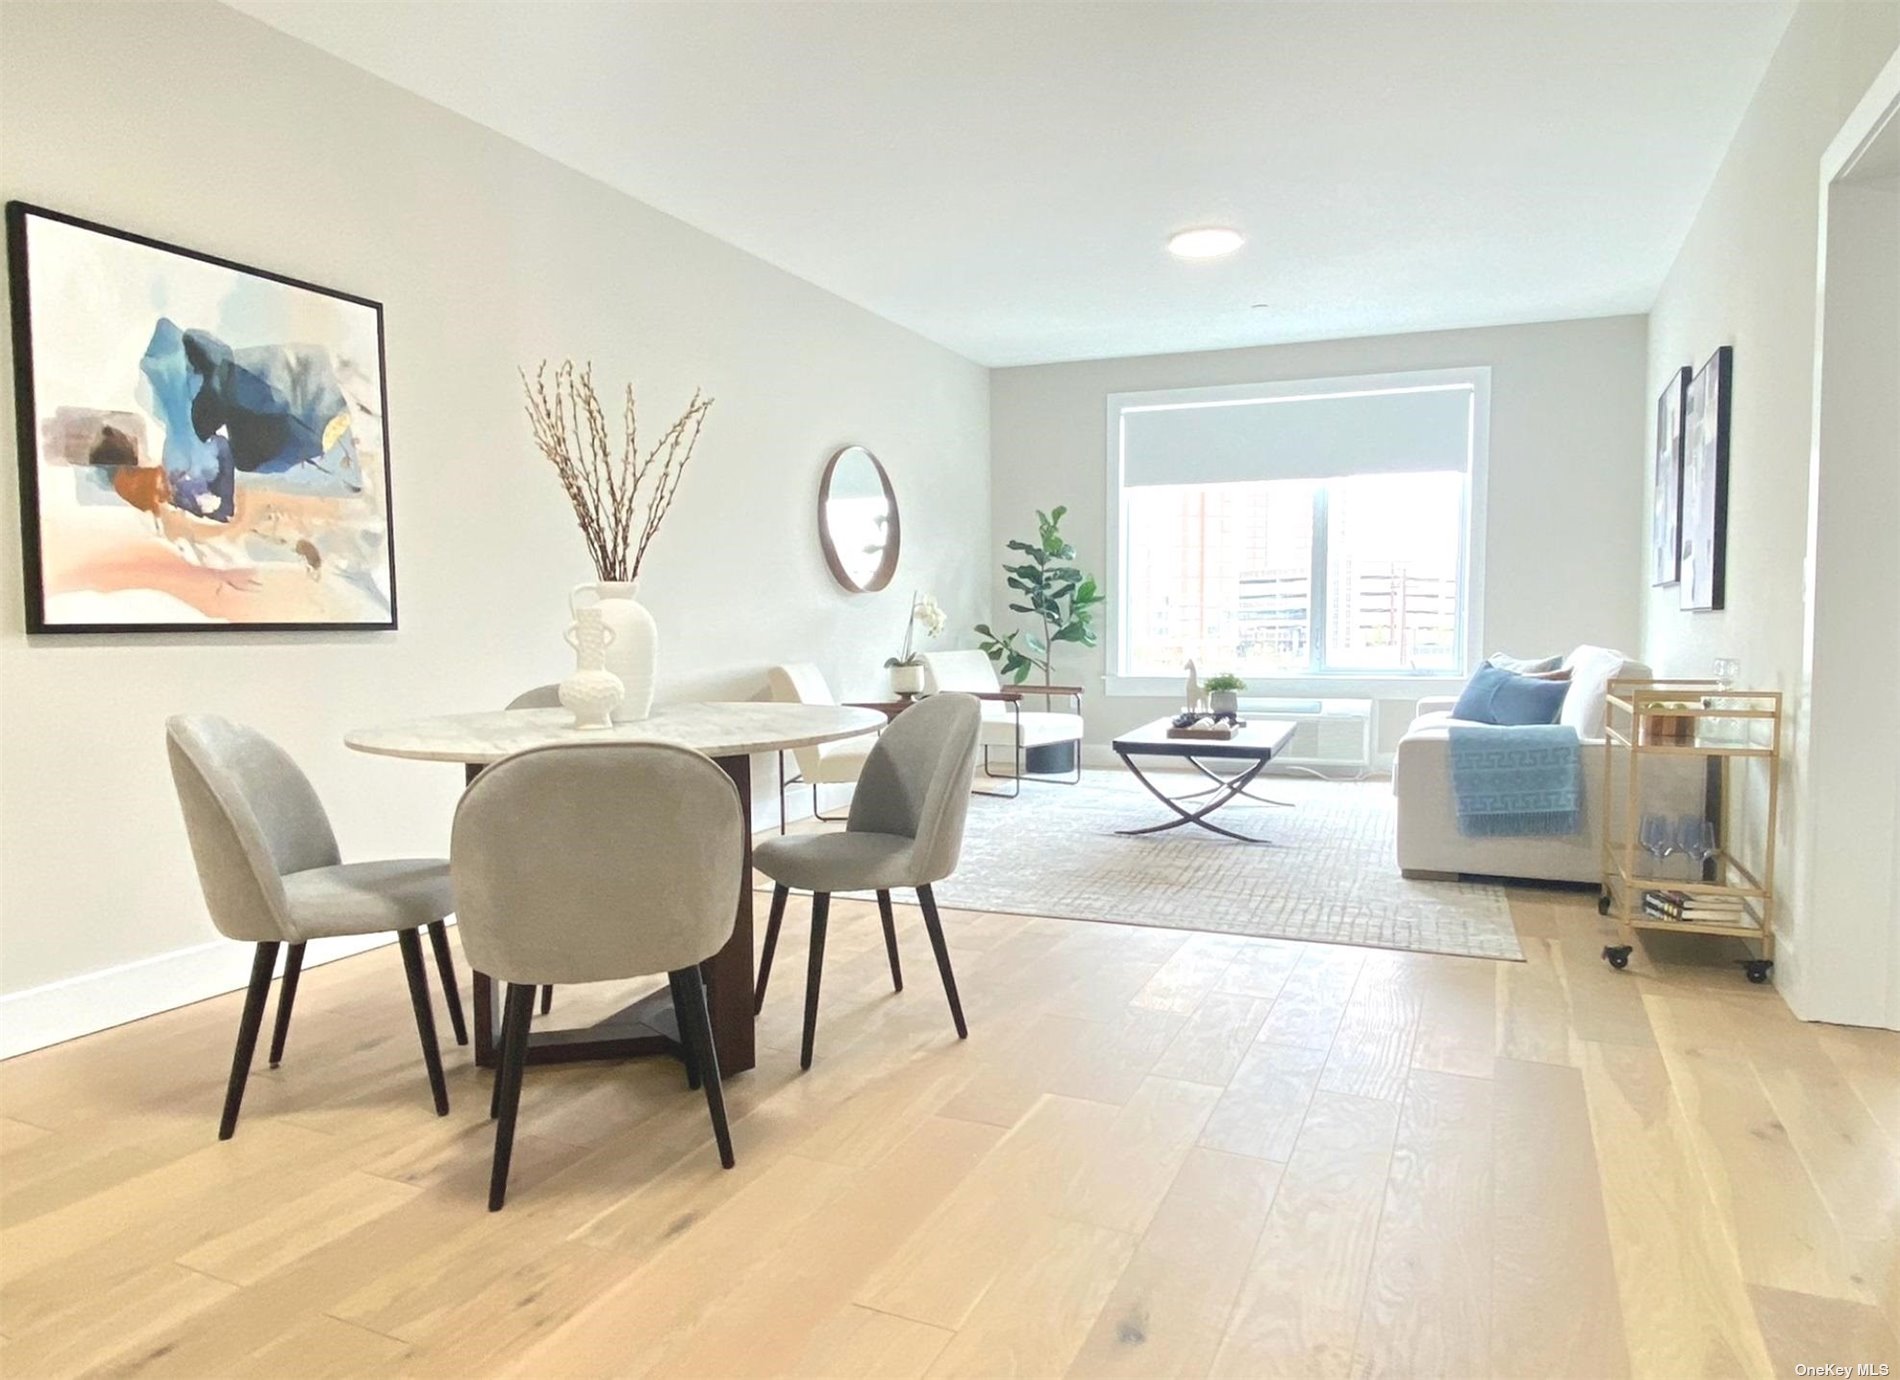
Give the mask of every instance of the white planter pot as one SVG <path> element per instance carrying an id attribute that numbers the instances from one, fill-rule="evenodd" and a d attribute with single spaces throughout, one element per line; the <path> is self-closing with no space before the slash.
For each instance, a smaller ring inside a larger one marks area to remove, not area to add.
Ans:
<path id="1" fill-rule="evenodd" d="M 921 694 L 925 685 L 924 667 L 918 664 L 892 666 L 890 669 L 890 679 L 893 692 L 899 695 L 914 695 Z"/>
<path id="2" fill-rule="evenodd" d="M 605 669 L 616 676 L 624 688 L 624 698 L 612 714 L 613 723 L 638 722 L 650 715 L 655 690 L 657 663 L 657 627 L 649 612 L 636 600 L 632 583 L 603 581 L 575 586 L 570 602 L 575 611 L 590 601 L 597 601 L 602 621 L 611 632 L 605 651 Z"/>
<path id="3" fill-rule="evenodd" d="M 1211 712 L 1218 714 L 1238 714 L 1238 691 L 1213 691 L 1207 695 Z"/>

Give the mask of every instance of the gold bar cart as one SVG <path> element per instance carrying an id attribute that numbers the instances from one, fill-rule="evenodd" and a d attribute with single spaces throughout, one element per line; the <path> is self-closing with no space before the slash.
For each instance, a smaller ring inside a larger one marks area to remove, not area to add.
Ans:
<path id="1" fill-rule="evenodd" d="M 1615 918 L 1623 943 L 1604 947 L 1601 955 L 1616 970 L 1627 967 L 1636 929 L 1739 938 L 1759 945 L 1759 956 L 1741 960 L 1749 982 L 1766 983 L 1773 968 L 1775 856 L 1782 746 L 1782 698 L 1779 692 L 1732 690 L 1707 680 L 1616 680 L 1609 687 L 1606 716 L 1603 827 L 1603 890 L 1598 911 Z M 1656 877 L 1639 835 L 1643 806 L 1643 763 L 1686 759 L 1705 761 L 1705 810 L 1715 822 L 1717 848 L 1697 878 Z M 1651 891 L 1736 899 L 1742 910 L 1734 921 L 1679 920 L 1648 914 L 1643 901 Z M 1733 778 L 1753 770 L 1766 771 L 1765 806 L 1744 825 L 1750 838 L 1760 838 L 1760 851 L 1740 850 L 1734 830 L 1740 827 L 1738 802 L 1745 800 Z M 1748 851 L 1754 867 L 1737 854 Z"/>

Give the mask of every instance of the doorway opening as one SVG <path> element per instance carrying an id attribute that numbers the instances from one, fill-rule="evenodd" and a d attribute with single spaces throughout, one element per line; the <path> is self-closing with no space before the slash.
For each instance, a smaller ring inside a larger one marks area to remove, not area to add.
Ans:
<path id="1" fill-rule="evenodd" d="M 1795 962 L 1786 974 L 1789 1003 L 1804 1017 L 1900 1029 L 1900 724 L 1895 687 L 1900 685 L 1900 57 L 1889 63 L 1828 150 L 1822 163 L 1815 409 L 1809 485 L 1804 662 L 1794 762 L 1799 836 L 1795 860 Z"/>

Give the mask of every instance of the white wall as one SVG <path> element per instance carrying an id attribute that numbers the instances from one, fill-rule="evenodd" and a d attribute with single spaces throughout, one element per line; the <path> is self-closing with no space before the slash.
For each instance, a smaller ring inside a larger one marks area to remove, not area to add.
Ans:
<path id="1" fill-rule="evenodd" d="M 27 639 L 23 634 L 13 428 L 0 455 L 0 835 L 0 992 L 15 993 L 140 960 L 153 961 L 114 983 L 72 986 L 59 1000 L 97 1026 L 137 1014 L 140 1002 L 190 999 L 241 981 L 243 953 L 211 941 L 167 776 L 160 724 L 168 713 L 203 709 L 247 720 L 280 738 L 306 766 L 332 808 L 346 855 L 443 853 L 459 770 L 359 757 L 340 744 L 346 728 L 415 714 L 492 707 L 572 666 L 561 638 L 567 589 L 591 573 L 560 489 L 532 448 L 514 371 L 545 356 L 591 358 L 601 381 L 637 380 L 649 426 L 669 422 L 698 384 L 719 399 L 641 588 L 661 627 L 661 698 L 755 696 L 770 661 L 814 658 L 844 693 L 878 690 L 915 587 L 934 591 L 963 627 L 988 608 L 987 377 L 980 367 L 479 127 L 218 5 L 6 5 L 0 13 L 0 193 L 381 300 L 385 304 L 400 633 Z M 896 581 L 880 596 L 847 596 L 830 581 L 814 531 L 818 478 L 827 455 L 846 442 L 865 443 L 887 464 L 902 505 L 906 546 Z M 771 793 L 769 762 L 755 763 L 756 794 Z M 17 1031 L 32 1015 L 16 1000 L 5 1015 Z"/>
<path id="2" fill-rule="evenodd" d="M 1723 343 L 1734 346 L 1725 610 L 1683 613 L 1675 587 L 1648 589 L 1647 567 L 1642 567 L 1645 648 L 1659 674 L 1707 676 L 1714 657 L 1735 656 L 1752 688 L 1791 690 L 1800 667 L 1807 486 L 1814 360 L 1819 158 L 1847 114 L 1900 39 L 1900 5 L 1808 2 L 1798 8 L 1649 315 L 1648 414 L 1669 373 L 1684 364 L 1698 368 Z M 1643 458 L 1642 480 L 1647 504 L 1650 474 Z"/>
<path id="3" fill-rule="evenodd" d="M 1844 1020 L 1870 1020 L 1864 982 L 1835 983 L 1824 971 L 1803 972 L 1804 918 L 1788 903 L 1799 892 L 1803 868 L 1822 865 L 1842 839 L 1814 836 L 1810 858 L 1798 846 L 1817 821 L 1802 819 L 1803 800 L 1826 783 L 1802 780 L 1796 749 L 1803 733 L 1804 563 L 1808 557 L 1809 471 L 1813 426 L 1820 170 L 1822 154 L 1900 39 L 1900 5 L 1806 2 L 1798 7 L 1648 318 L 1650 405 L 1669 372 L 1684 364 L 1700 365 L 1719 344 L 1734 345 L 1725 610 L 1682 613 L 1673 587 L 1645 591 L 1643 641 L 1648 658 L 1663 675 L 1705 676 L 1718 655 L 1738 658 L 1748 687 L 1783 691 L 1790 720 L 1777 847 L 1780 859 L 1779 982 L 1798 1014 Z M 1883 687 L 1889 711 L 1893 701 L 1891 678 L 1869 664 L 1866 687 Z M 1870 617 L 1864 636 L 1883 645 L 1894 630 Z M 1748 818 L 1764 805 L 1758 784 L 1740 797 Z"/>
<path id="4" fill-rule="evenodd" d="M 1530 655 L 1559 651 L 1585 641 L 1633 649 L 1638 637 L 1638 603 L 1627 576 L 1647 547 L 1640 481 L 1630 467 L 1645 449 L 1643 416 L 1644 324 L 1641 317 L 1613 318 L 1002 369 L 992 373 L 992 525 L 995 544 L 1034 532 L 1034 511 L 1065 503 L 1072 510 L 1064 525 L 1084 566 L 1106 577 L 1105 398 L 1114 392 L 1305 379 L 1483 365 L 1491 367 L 1491 420 L 1482 635 L 1486 648 Z M 1058 656 L 1056 680 L 1075 680 L 1091 692 L 1086 708 L 1091 743 L 1173 707 L 1173 701 L 1102 695 L 1103 650 L 1066 650 Z M 1393 702 L 1378 730 L 1386 750 L 1414 698 L 1440 689 L 1413 685 L 1378 690 Z M 1007 606 L 1000 567 L 993 572 L 995 607 Z"/>
<path id="5" fill-rule="evenodd" d="M 1810 486 L 1813 515 L 1808 548 L 1813 595 L 1808 614 L 1795 779 L 1802 785 L 1796 866 L 1787 873 L 1788 912 L 1800 937 L 1789 996 L 1798 1011 L 1850 1023 L 1900 1026 L 1900 895 L 1893 883 L 1900 861 L 1900 724 L 1895 717 L 1900 670 L 1900 417 L 1900 174 L 1837 182 L 1829 191 L 1817 455 Z M 1890 166 L 1900 166 L 1900 123 L 1890 123 L 1882 137 Z"/>

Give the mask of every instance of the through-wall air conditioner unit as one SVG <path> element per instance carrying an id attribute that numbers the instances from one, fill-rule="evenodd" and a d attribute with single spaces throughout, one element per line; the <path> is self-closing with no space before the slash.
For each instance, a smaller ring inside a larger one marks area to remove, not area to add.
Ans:
<path id="1" fill-rule="evenodd" d="M 1326 776 L 1363 774 L 1371 770 L 1372 701 L 1368 699 L 1317 699 L 1249 698 L 1242 701 L 1242 714 L 1249 719 L 1271 719 L 1295 722 L 1295 731 L 1282 754 L 1275 755 L 1266 773 L 1284 765 Z"/>

